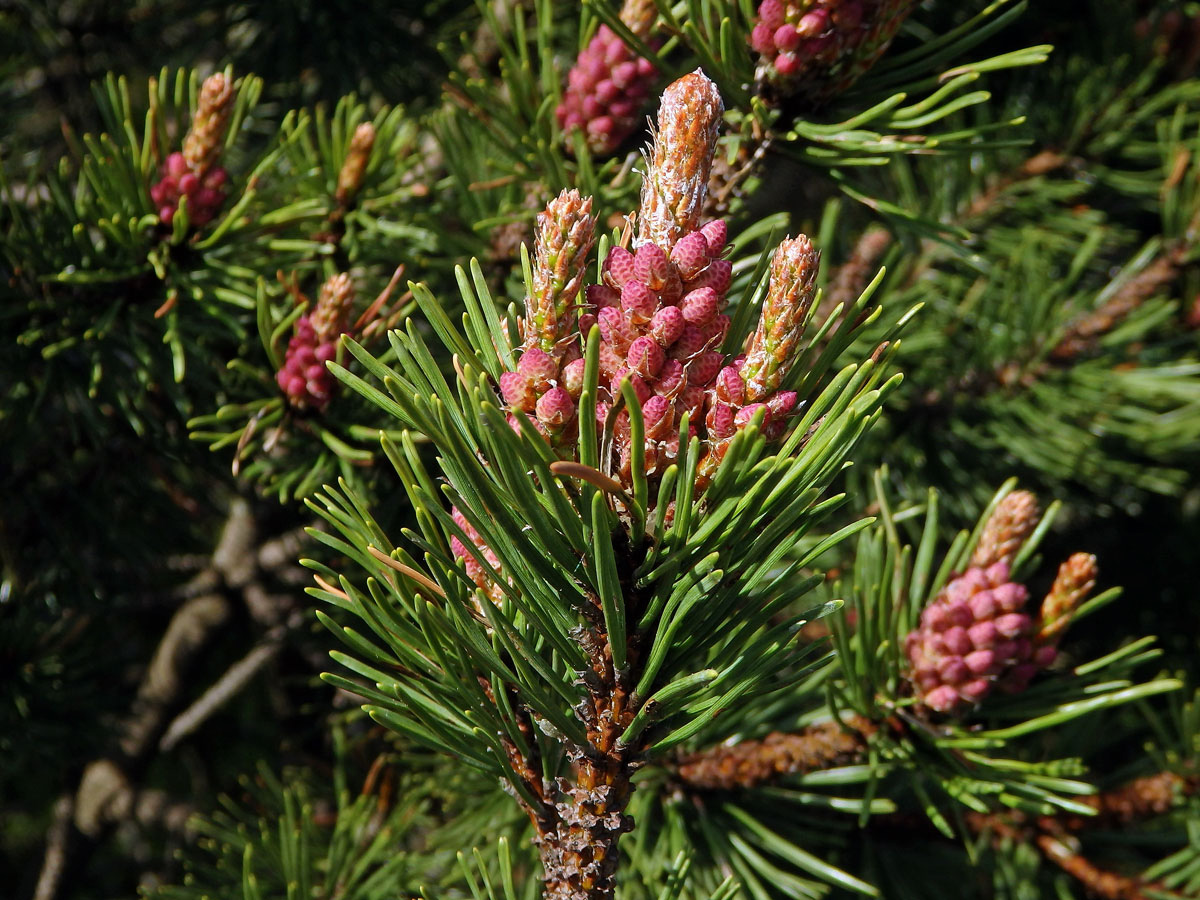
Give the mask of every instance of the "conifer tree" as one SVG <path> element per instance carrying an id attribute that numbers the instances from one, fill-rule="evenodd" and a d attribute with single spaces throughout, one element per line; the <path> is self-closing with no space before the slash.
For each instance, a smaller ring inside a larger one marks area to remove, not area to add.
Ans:
<path id="1" fill-rule="evenodd" d="M 1 354 L 0 845 L 14 896 L 36 898 L 389 898 L 718 900 L 829 897 L 1200 898 L 1197 479 L 1200 463 L 1200 90 L 1197 11 L 1180 3 L 854 0 L 445 0 L 333 14 L 319 4 L 186 5 L 155 2 L 95 10 L 24 2 L 0 16 L 9 63 L 0 73 L 11 128 L 0 137 L 0 245 L 5 353 Z"/>

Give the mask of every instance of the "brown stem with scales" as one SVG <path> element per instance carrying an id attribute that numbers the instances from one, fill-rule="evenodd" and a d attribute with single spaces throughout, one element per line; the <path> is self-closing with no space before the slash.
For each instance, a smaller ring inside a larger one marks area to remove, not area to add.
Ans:
<path id="1" fill-rule="evenodd" d="M 619 859 L 618 840 L 634 824 L 625 812 L 633 790 L 630 778 L 636 766 L 636 748 L 620 746 L 618 739 L 633 719 L 634 711 L 627 679 L 613 668 L 609 640 L 599 624 L 581 630 L 577 636 L 590 661 L 591 668 L 584 674 L 589 696 L 579 709 L 587 729 L 588 746 L 569 746 L 567 753 L 575 768 L 574 783 L 562 777 L 551 782 L 537 774 L 541 766 L 533 736 L 533 726 L 527 709 L 519 712 L 520 726 L 533 753 L 527 759 L 510 742 L 506 744 L 510 762 L 523 784 L 538 801 L 537 805 L 523 804 L 535 828 L 534 842 L 543 862 L 546 900 L 607 900 L 614 897 Z"/>
<path id="2" fill-rule="evenodd" d="M 747 741 L 731 746 L 720 746 L 692 754 L 679 761 L 676 772 L 679 781 L 685 788 L 707 790 L 751 787 L 785 776 L 857 762 L 866 750 L 866 741 L 876 730 L 876 726 L 863 717 L 854 716 L 844 723 L 833 721 L 817 724 L 797 733 L 774 732 L 761 740 Z"/>

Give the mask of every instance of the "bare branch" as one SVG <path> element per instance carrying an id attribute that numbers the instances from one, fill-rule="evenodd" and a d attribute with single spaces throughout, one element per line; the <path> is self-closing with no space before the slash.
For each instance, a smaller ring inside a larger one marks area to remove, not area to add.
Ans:
<path id="1" fill-rule="evenodd" d="M 42 867 L 32 900 L 54 900 L 65 866 L 67 844 L 70 834 L 70 826 L 74 811 L 74 798 L 69 794 L 63 794 L 55 804 L 52 823 L 47 833 L 47 846 Z"/>
<path id="2" fill-rule="evenodd" d="M 283 646 L 284 629 L 280 628 L 278 634 L 270 635 L 230 668 L 199 698 L 172 721 L 158 744 L 159 750 L 165 752 L 172 750 L 181 740 L 193 732 L 207 719 L 247 685 L 264 666 L 277 656 Z"/>

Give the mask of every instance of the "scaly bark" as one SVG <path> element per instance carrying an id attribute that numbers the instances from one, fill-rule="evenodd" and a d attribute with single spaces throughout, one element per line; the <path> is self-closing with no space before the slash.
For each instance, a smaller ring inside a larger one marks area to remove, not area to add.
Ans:
<path id="1" fill-rule="evenodd" d="M 865 753 L 867 740 L 877 727 L 862 716 L 854 716 L 845 723 L 832 721 L 812 726 L 802 732 L 792 734 L 773 732 L 762 740 L 748 741 L 732 746 L 719 746 L 687 756 L 679 762 L 675 776 L 685 788 L 705 790 L 747 788 L 775 780 L 780 777 L 844 765 L 857 761 Z"/>
<path id="2" fill-rule="evenodd" d="M 635 748 L 619 746 L 618 739 L 633 718 L 634 711 L 625 678 L 613 668 L 609 641 L 601 626 L 595 626 L 581 633 L 581 642 L 593 666 L 586 681 L 590 695 L 582 710 L 590 746 L 569 751 L 577 770 L 574 785 L 560 778 L 553 787 L 552 815 L 545 818 L 535 839 L 545 870 L 545 900 L 607 900 L 615 896 L 616 876 L 619 864 L 619 838 L 634 826 L 626 811 L 633 789 L 630 779 L 636 766 Z"/>

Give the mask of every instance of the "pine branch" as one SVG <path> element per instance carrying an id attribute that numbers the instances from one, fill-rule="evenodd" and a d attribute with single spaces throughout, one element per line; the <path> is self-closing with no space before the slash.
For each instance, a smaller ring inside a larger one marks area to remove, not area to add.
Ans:
<path id="1" fill-rule="evenodd" d="M 123 795 L 127 777 L 121 769 L 140 768 L 155 745 L 155 738 L 165 725 L 166 715 L 188 683 L 184 676 L 188 667 L 231 614 L 230 604 L 220 590 L 198 594 L 188 599 L 173 616 L 144 675 L 129 716 L 121 727 L 118 743 L 124 762 L 122 766 L 107 757 L 95 760 L 85 768 L 75 803 L 74 821 L 81 832 L 94 839 L 128 808 L 128 803 L 113 800 Z M 233 504 L 209 567 L 194 576 L 193 582 L 210 584 L 216 581 L 222 586 L 243 587 L 250 582 L 254 572 L 253 547 L 254 528 L 249 506 L 240 501 Z"/>
<path id="2" fill-rule="evenodd" d="M 968 812 L 963 821 L 972 835 L 990 835 L 993 843 L 1034 844 L 1045 858 L 1072 876 L 1093 896 L 1109 900 L 1148 900 L 1164 887 L 1159 883 L 1108 871 L 1086 858 L 1079 850 L 1078 833 L 1093 828 L 1124 828 L 1139 821 L 1164 815 L 1200 789 L 1200 776 L 1164 772 L 1134 780 L 1119 788 L 1082 798 L 1081 802 L 1097 810 L 1096 817 L 1064 813 L 1053 816 L 1030 817 L 1013 810 L 988 813 Z M 671 777 L 686 791 L 745 790 L 771 785 L 790 776 L 855 762 L 865 750 L 864 742 L 877 726 L 857 716 L 850 723 L 856 731 L 850 732 L 831 722 L 792 734 L 774 733 L 765 739 L 697 753 L 680 760 Z M 866 831 L 886 835 L 895 830 L 911 835 L 915 830 L 935 836 L 928 819 L 918 821 L 907 813 L 873 816 L 864 823 Z"/>
<path id="3" fill-rule="evenodd" d="M 986 70 L 1040 61 L 1042 47 L 947 71 L 944 64 L 1015 16 L 1018 4 L 999 3 L 946 35 L 912 22 L 922 46 L 885 62 L 840 104 L 841 122 L 795 121 L 753 107 L 746 42 L 752 2 L 641 3 L 638 23 L 598 2 L 580 20 L 610 17 L 622 43 L 655 63 L 697 56 L 720 67 L 742 129 L 710 172 L 689 159 L 672 195 L 655 180 L 686 154 L 655 158 L 639 238 L 610 249 L 595 302 L 578 291 L 591 241 L 576 241 L 570 277 L 514 282 L 493 294 L 476 264 L 454 272 L 462 296 L 443 307 L 423 285 L 412 288 L 423 314 L 392 334 L 378 357 L 343 341 L 341 378 L 374 404 L 352 435 L 382 440 L 411 507 L 401 523 L 372 519 L 372 500 L 352 482 L 319 495 L 332 530 L 315 535 L 363 585 L 318 563 L 322 619 L 352 650 L 338 657 L 357 677 L 328 679 L 365 697 L 379 723 L 509 787 L 531 819 L 553 900 L 612 897 L 639 764 L 687 745 L 666 784 L 689 792 L 734 791 L 861 760 L 882 745 L 885 756 L 966 807 L 1001 800 L 1022 810 L 992 824 L 1021 832 L 1095 893 L 1140 898 L 1141 884 L 1098 869 L 1072 849 L 1086 817 L 1019 818 L 1051 804 L 1078 809 L 1070 762 L 999 753 L 1012 739 L 1178 686 L 1169 678 L 1138 684 L 1130 673 L 1156 651 L 1136 641 L 1064 678 L 1061 666 L 1022 697 L 999 698 L 990 724 L 964 724 L 921 707 L 903 640 L 928 602 L 965 569 L 1029 564 L 1028 530 L 981 540 L 973 558 L 965 534 L 936 566 L 931 513 L 919 547 L 898 546 L 921 509 L 877 503 L 880 530 L 852 523 L 825 535 L 814 529 L 844 498 L 822 498 L 895 385 L 881 374 L 891 358 L 893 333 L 849 350 L 870 317 L 871 272 L 894 245 L 887 232 L 864 232 L 817 310 L 811 307 L 814 263 L 781 287 L 763 277 L 770 261 L 748 250 L 774 223 L 751 225 L 731 257 L 724 223 L 700 220 L 735 205 L 771 148 L 823 166 L 883 163 L 890 155 L 963 147 L 977 165 L 993 125 L 959 127 L 957 110 L 981 111 L 987 94 L 967 89 Z M 108 320 L 152 297 L 178 360 L 199 310 L 243 347 L 255 314 L 270 357 L 293 322 L 274 318 L 269 290 L 253 288 L 264 261 L 286 253 L 303 275 L 378 268 L 397 241 L 448 280 L 447 247 L 473 247 L 523 215 L 532 198 L 577 179 L 604 212 L 631 192 L 633 158 L 602 160 L 555 126 L 562 29 L 549 21 L 561 4 L 481 0 L 475 50 L 502 79 L 447 88 L 442 146 L 435 149 L 394 110 L 367 122 L 355 101 L 340 103 L 328 129 L 320 112 L 298 114 L 247 178 L 242 199 L 209 233 L 187 229 L 213 210 L 146 203 L 149 183 L 182 203 L 157 167 L 167 147 L 165 88 L 156 87 L 144 137 L 116 78 L 107 85 L 116 143 L 93 142 L 58 236 L 109 269 L 80 268 L 34 228 L 22 237 L 39 265 L 21 272 L 69 311 L 102 294 Z M 275 658 L 302 613 L 258 578 L 273 552 L 217 551 L 164 636 L 125 726 L 123 758 L 95 760 L 76 795 L 55 809 L 93 835 L 136 813 L 138 769 L 173 748 Z M 984 397 L 1030 387 L 1090 354 L 1183 272 L 1193 248 L 1172 242 L 1093 312 L 1063 323 L 1027 371 L 966 358 L 966 389 Z M 829 884 L 871 892 L 762 820 L 717 798 L 698 832 L 743 815 L 736 845 L 704 833 L 688 862 L 744 876 L 747 895 L 818 893 L 792 873 L 802 869 Z M 181 669 L 238 599 L 264 633 L 257 644 L 175 719 Z M 833 602 L 803 613 L 823 553 L 858 532 L 853 567 L 839 560 L 859 604 L 837 615 L 836 654 L 812 677 L 820 649 L 793 640 L 801 622 L 834 610 Z M 224 833 L 249 886 L 263 846 L 280 859 L 286 891 L 306 894 L 308 830 L 319 818 L 283 792 L 285 812 L 253 841 Z M 1096 801 L 1097 819 L 1119 825 L 1164 811 L 1166 799 L 1195 786 L 1159 776 Z M 1040 153 L 959 207 L 966 218 L 987 219 L 1019 185 L 1078 163 L 1068 151 Z M 289 460 L 272 438 L 251 466 L 305 495 L 333 470 Z M 686 150 L 711 161 L 714 101 L 705 117 L 681 106 L 659 135 L 694 128 Z M 309 417 L 299 431 L 337 458 L 348 481 L 366 455 Z M 274 425 L 230 404 L 212 417 L 245 428 L 213 436 L 241 450 Z M 520 290 L 541 303 L 541 347 L 516 346 Z M 198 129 L 184 161 L 211 171 L 226 118 Z M 333 824 L 389 855 L 378 821 L 362 810 Z M 779 722 L 812 721 L 829 693 L 853 715 L 792 734 L 769 730 Z M 876 814 L 877 766 L 854 766 L 872 780 L 863 797 L 828 798 L 839 810 Z M 70 849 L 52 828 L 43 873 L 51 900 Z M 283 418 L 276 371 L 236 360 Z M 425 195 L 437 220 L 425 227 L 406 207 Z M 840 27 L 870 5 L 847 0 L 832 16 Z M 225 400 L 231 379 L 216 377 L 199 392 Z M 846 71 L 859 75 L 881 44 L 870 44 Z M 513 900 L 511 860 L 501 855 L 506 900 Z M 693 328 L 689 339 L 667 338 L 682 315 Z M 763 290 L 770 333 L 753 322 Z M 766 738 L 713 747 L 732 733 Z M 851 350 L 855 365 L 833 369 L 838 353 Z M 927 126 L 947 116 L 954 123 L 940 136 Z M 321 385 L 328 370 L 293 372 Z M 214 344 L 195 341 L 201 365 Z M 885 196 L 865 201 L 892 214 Z M 399 548 L 383 532 L 404 529 Z M 1192 129 L 1182 111 L 1171 128 Z M 367 636 L 342 623 L 358 617 Z"/>
<path id="4" fill-rule="evenodd" d="M 1032 388 L 1036 382 L 1058 369 L 1069 365 L 1095 347 L 1096 343 L 1148 300 L 1175 282 L 1180 275 L 1182 262 L 1192 248 L 1181 241 L 1162 251 L 1147 265 L 1121 285 L 1101 307 L 1083 315 L 1070 324 L 1061 339 L 1050 348 L 1044 360 L 1032 366 L 1022 366 L 1012 361 L 1006 361 L 990 369 L 974 369 L 957 376 L 944 387 L 930 389 L 915 399 L 917 407 L 945 411 L 945 407 L 960 402 L 965 398 L 977 399 L 995 392 Z"/>
<path id="5" fill-rule="evenodd" d="M 773 732 L 763 739 L 716 747 L 684 756 L 673 767 L 672 774 L 686 790 L 728 790 L 753 787 L 772 782 L 780 778 L 849 764 L 860 760 L 866 751 L 866 743 L 879 726 L 860 716 L 853 716 L 844 722 L 831 721 L 812 726 L 798 733 Z"/>
<path id="6" fill-rule="evenodd" d="M 184 600 L 171 619 L 144 674 L 129 713 L 119 727 L 115 753 L 95 759 L 85 766 L 68 812 L 74 827 L 65 842 L 54 829 L 49 834 L 40 896 L 51 900 L 59 889 L 63 874 L 78 868 L 112 826 L 131 817 L 153 818 L 163 813 L 176 822 L 181 817 L 155 793 L 141 790 L 137 783 L 154 753 L 168 751 L 249 680 L 277 651 L 287 627 L 277 619 L 290 608 L 294 625 L 301 615 L 289 599 L 271 598 L 258 583 L 260 562 L 276 562 L 284 543 L 267 542 L 260 548 L 257 542 L 258 527 L 248 503 L 234 500 L 210 561 L 178 591 Z M 240 595 L 252 616 L 275 624 L 262 645 L 234 667 L 213 688 L 171 723 L 167 717 L 191 685 L 185 674 L 205 647 L 210 644 L 232 613 L 231 595 Z"/>
<path id="7" fill-rule="evenodd" d="M 1080 882 L 1089 895 L 1107 900 L 1154 900 L 1152 893 L 1159 885 L 1143 883 L 1139 878 L 1121 875 L 1098 867 L 1081 854 L 1075 851 L 1061 839 L 1051 834 L 1042 833 L 1037 835 L 1034 841 L 1045 857 Z"/>
<path id="8" fill-rule="evenodd" d="M 199 698 L 190 705 L 171 722 L 158 743 L 159 752 L 169 752 L 182 740 L 192 733 L 250 682 L 284 647 L 285 628 L 278 627 L 265 635 L 263 640 L 244 657 L 233 665 Z M 297 614 L 292 624 L 297 626 L 303 618 Z"/>
<path id="9" fill-rule="evenodd" d="M 579 635 L 594 677 L 584 679 L 590 695 L 582 715 L 588 730 L 589 746 L 567 751 L 575 767 L 575 785 L 558 782 L 553 795 L 553 816 L 533 820 L 538 832 L 534 839 L 543 863 L 546 900 L 578 900 L 613 897 L 617 871 L 620 860 L 618 844 L 621 835 L 631 830 L 634 822 L 625 814 L 633 789 L 630 779 L 637 762 L 633 748 L 620 745 L 618 739 L 635 717 L 626 678 L 614 668 L 610 640 L 599 627 Z M 629 660 L 636 672 L 637 659 Z"/>
<path id="10" fill-rule="evenodd" d="M 1117 874 L 1097 866 L 1079 852 L 1071 835 L 1044 830 L 1021 827 L 994 815 L 972 813 L 967 816 L 966 824 L 975 835 L 991 835 L 993 843 L 1032 844 L 1038 848 L 1043 857 L 1077 880 L 1089 895 L 1104 900 L 1155 900 L 1146 890 L 1162 889 L 1160 885 L 1145 883 L 1139 878 Z"/>
<path id="11" fill-rule="evenodd" d="M 1079 317 L 1069 324 L 1066 332 L 1048 354 L 1054 364 L 1064 365 L 1094 350 L 1098 342 L 1117 327 L 1133 312 L 1145 302 L 1158 294 L 1177 280 L 1192 246 L 1186 242 L 1178 242 L 1163 251 L 1148 265 L 1127 281 L 1102 306 Z"/>
<path id="12" fill-rule="evenodd" d="M 1034 843 L 1046 859 L 1076 879 L 1090 895 L 1105 900 L 1152 900 L 1170 892 L 1162 883 L 1109 871 L 1090 861 L 1080 850 L 1078 833 L 1087 829 L 1112 827 L 1123 829 L 1137 822 L 1164 815 L 1186 798 L 1200 792 L 1200 775 L 1166 771 L 1139 778 L 1120 787 L 1083 798 L 1081 802 L 1097 811 L 1095 816 L 1080 816 L 1064 813 L 1032 819 L 1016 814 L 990 814 L 968 813 L 965 822 L 974 834 L 991 834 L 994 841 Z"/>
<path id="13" fill-rule="evenodd" d="M 1073 832 L 1091 828 L 1122 828 L 1140 821 L 1163 815 L 1183 800 L 1200 792 L 1200 775 L 1193 768 L 1184 772 L 1165 771 L 1138 778 L 1122 786 L 1083 798 L 1081 802 L 1095 810 L 1094 816 L 1057 815 L 1054 820 L 1057 826 Z"/>
<path id="14" fill-rule="evenodd" d="M 231 611 L 229 602 L 221 594 L 205 594 L 188 601 L 173 617 L 143 678 L 129 717 L 122 728 L 119 742 L 122 753 L 130 760 L 139 760 L 145 757 L 157 734 L 165 723 L 166 714 L 186 685 L 185 671 L 228 618 Z M 90 826 L 87 830 L 94 833 L 97 829 Z"/>
<path id="15" fill-rule="evenodd" d="M 703 734 L 736 698 L 767 693 L 782 674 L 806 671 L 816 650 L 791 641 L 795 620 L 777 614 L 813 588 L 812 578 L 792 584 L 776 569 L 811 525 L 840 502 L 818 500 L 898 379 L 886 379 L 886 339 L 873 357 L 831 374 L 832 361 L 854 338 L 868 298 L 856 299 L 844 325 L 822 324 L 823 346 L 801 341 L 810 322 L 819 255 L 805 236 L 790 238 L 758 262 L 751 284 L 770 269 L 765 302 L 754 331 L 743 359 L 728 363 L 721 348 L 732 322 L 721 313 L 733 273 L 723 221 L 701 222 L 722 104 L 710 80 L 694 72 L 667 88 L 634 241 L 611 246 L 597 281 L 579 296 L 591 243 L 590 204 L 570 190 L 547 205 L 526 270 L 524 322 L 497 309 L 477 264 L 459 274 L 464 333 L 427 288 L 412 290 L 430 328 L 454 356 L 454 385 L 440 374 L 417 326 L 393 334 L 394 368 L 347 343 L 372 382 L 335 368 L 340 378 L 439 449 L 436 476 L 408 433 L 383 443 L 421 524 L 396 548 L 350 488 L 327 489 L 312 503 L 333 529 L 314 536 L 365 569 L 371 579 L 365 590 L 321 564 L 313 595 L 365 621 L 375 637 L 369 640 L 320 612 L 320 619 L 354 650 L 338 657 L 360 680 L 329 674 L 327 681 L 363 696 L 380 723 L 507 782 L 533 823 L 549 897 L 611 898 L 637 765 Z M 820 542 L 826 548 L 860 529 L 856 523 Z"/>
<path id="16" fill-rule="evenodd" d="M 74 816 L 74 797 L 70 794 L 64 794 L 54 803 L 52 822 L 47 832 L 45 854 L 32 900 L 54 900 L 57 894 L 59 883 L 66 867 L 72 820 Z"/>

